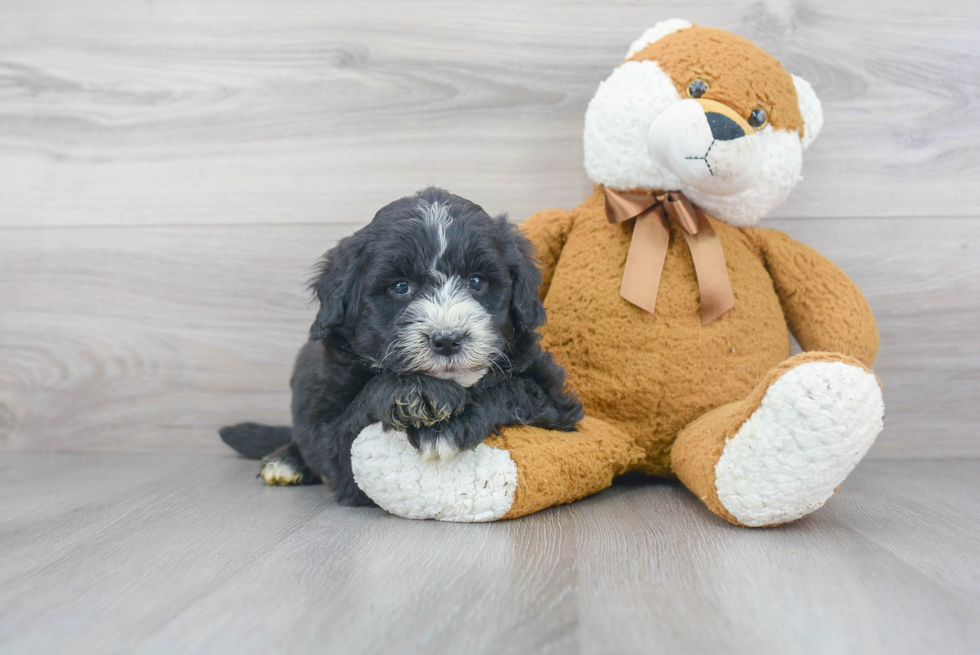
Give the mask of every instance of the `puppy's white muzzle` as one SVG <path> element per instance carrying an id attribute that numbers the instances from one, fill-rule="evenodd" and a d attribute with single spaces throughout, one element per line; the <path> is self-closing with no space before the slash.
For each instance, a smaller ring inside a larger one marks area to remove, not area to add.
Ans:
<path id="1" fill-rule="evenodd" d="M 697 100 L 689 98 L 676 102 L 659 114 L 650 126 L 647 137 L 649 150 L 656 161 L 679 177 L 681 181 L 697 190 L 714 195 L 730 195 L 749 188 L 755 184 L 761 174 L 762 158 L 757 138 L 751 127 L 724 105 L 710 100 Z"/>
<path id="2" fill-rule="evenodd" d="M 495 329 L 492 316 L 467 292 L 458 275 L 445 279 L 442 285 L 422 294 L 406 308 L 401 319 L 402 324 L 393 350 L 402 356 L 407 369 L 442 379 L 452 380 L 466 387 L 472 386 L 483 377 L 491 365 L 494 354 L 498 352 L 502 344 L 499 331 Z M 460 334 L 461 346 L 453 356 L 442 355 L 433 347 L 432 336 L 440 332 Z"/>

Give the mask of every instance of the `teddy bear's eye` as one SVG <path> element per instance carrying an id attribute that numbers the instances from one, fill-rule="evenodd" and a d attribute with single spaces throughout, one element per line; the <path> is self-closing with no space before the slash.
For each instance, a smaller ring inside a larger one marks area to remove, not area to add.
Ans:
<path id="1" fill-rule="evenodd" d="M 755 108 L 750 114 L 747 122 L 756 130 L 760 129 L 767 124 L 768 118 L 766 111 L 760 108 Z"/>
<path id="2" fill-rule="evenodd" d="M 687 87 L 687 93 L 690 98 L 699 98 L 707 91 L 708 87 L 706 82 L 696 77 Z"/>

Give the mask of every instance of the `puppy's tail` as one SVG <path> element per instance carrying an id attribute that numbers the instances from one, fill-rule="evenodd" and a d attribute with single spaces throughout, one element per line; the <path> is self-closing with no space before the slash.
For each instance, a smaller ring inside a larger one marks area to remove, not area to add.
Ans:
<path id="1" fill-rule="evenodd" d="M 239 453 L 249 459 L 260 459 L 292 441 L 292 428 L 287 426 L 269 426 L 252 423 L 242 423 L 237 425 L 224 427 L 219 430 L 220 437 L 223 441 Z"/>

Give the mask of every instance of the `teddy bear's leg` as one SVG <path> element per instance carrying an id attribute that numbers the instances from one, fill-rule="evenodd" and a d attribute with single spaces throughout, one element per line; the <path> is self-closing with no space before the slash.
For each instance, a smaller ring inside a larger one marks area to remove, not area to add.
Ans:
<path id="1" fill-rule="evenodd" d="M 802 353 L 775 367 L 747 398 L 716 408 L 691 423 L 678 435 L 671 452 L 673 471 L 712 511 L 734 524 L 753 527 L 777 525 L 803 517 L 822 506 L 866 453 L 883 426 L 883 402 L 878 378 L 854 357 L 830 353 Z"/>
<path id="2" fill-rule="evenodd" d="M 575 432 L 560 432 L 525 426 L 510 427 L 471 450 L 462 452 L 447 461 L 425 461 L 409 443 L 404 432 L 384 430 L 380 424 L 369 426 L 356 439 L 352 448 L 352 467 L 357 485 L 382 508 L 401 517 L 461 522 L 478 522 L 518 517 L 555 505 L 569 502 L 597 492 L 609 486 L 614 478 L 642 460 L 644 453 L 628 435 L 601 421 L 586 417 Z"/>

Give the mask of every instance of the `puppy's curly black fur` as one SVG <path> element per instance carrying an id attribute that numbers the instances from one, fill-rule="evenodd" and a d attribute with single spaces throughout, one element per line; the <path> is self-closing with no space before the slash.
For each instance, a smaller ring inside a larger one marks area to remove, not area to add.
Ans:
<path id="1" fill-rule="evenodd" d="M 538 293 L 541 277 L 533 259 L 531 245 L 503 215 L 491 219 L 478 205 L 440 189 L 430 188 L 382 207 L 370 224 L 344 240 L 326 254 L 311 286 L 320 305 L 309 342 L 300 350 L 291 379 L 293 429 L 244 424 L 221 429 L 223 440 L 247 457 L 266 456 L 266 463 L 285 464 L 291 475 L 282 483 L 327 482 L 343 505 L 373 504 L 355 483 L 351 469 L 351 445 L 362 429 L 375 422 L 407 432 L 410 442 L 428 458 L 453 456 L 458 450 L 474 447 L 504 425 L 525 424 L 570 431 L 583 416 L 580 402 L 565 387 L 565 373 L 539 345 L 536 330 L 546 318 Z"/>

